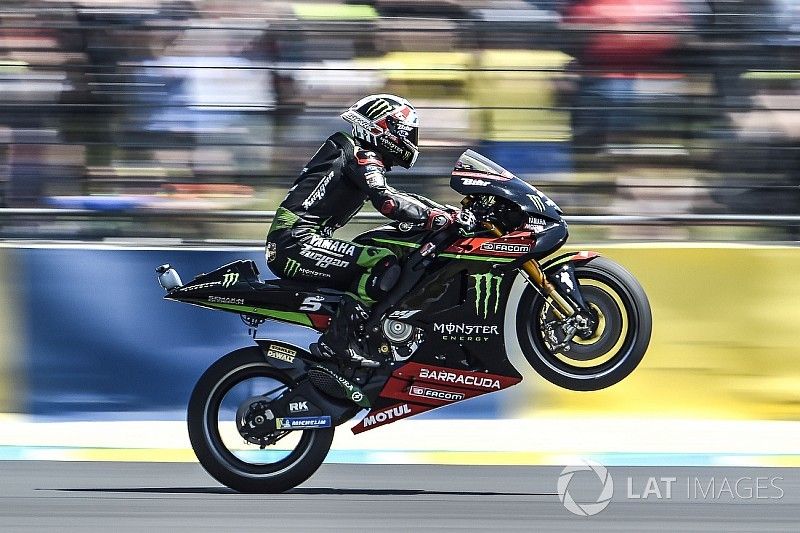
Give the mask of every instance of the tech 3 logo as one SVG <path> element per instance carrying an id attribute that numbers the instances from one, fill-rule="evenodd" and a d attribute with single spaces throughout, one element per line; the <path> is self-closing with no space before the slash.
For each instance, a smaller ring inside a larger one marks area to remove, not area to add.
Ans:
<path id="1" fill-rule="evenodd" d="M 235 272 L 228 272 L 224 274 L 223 278 L 222 287 L 227 288 L 238 282 L 239 278 L 239 273 Z"/>
<path id="2" fill-rule="evenodd" d="M 500 288 L 502 281 L 502 276 L 489 273 L 483 274 L 473 274 L 469 277 L 475 278 L 475 304 L 476 314 L 483 317 L 484 319 L 488 318 L 489 312 L 492 308 L 490 304 L 493 302 L 493 315 L 497 313 L 500 301 Z"/>

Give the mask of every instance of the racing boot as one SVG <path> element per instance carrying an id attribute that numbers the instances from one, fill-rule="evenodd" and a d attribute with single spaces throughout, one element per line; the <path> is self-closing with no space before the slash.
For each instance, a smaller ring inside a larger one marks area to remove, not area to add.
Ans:
<path id="1" fill-rule="evenodd" d="M 359 301 L 349 295 L 345 295 L 343 302 L 339 307 L 328 328 L 322 335 L 318 341 L 310 346 L 311 353 L 320 358 L 325 359 L 335 360 L 347 367 L 365 367 L 376 368 L 380 366 L 380 362 L 368 358 L 363 355 L 363 351 L 356 339 L 356 335 L 363 326 L 364 322 L 369 318 L 369 314 Z"/>
<path id="2" fill-rule="evenodd" d="M 319 358 L 336 360 L 345 366 L 350 367 L 364 367 L 375 368 L 380 367 L 380 362 L 367 358 L 360 354 L 356 348 L 350 347 L 345 350 L 340 351 L 336 351 L 326 344 L 324 341 L 320 340 L 309 347 L 312 354 Z"/>

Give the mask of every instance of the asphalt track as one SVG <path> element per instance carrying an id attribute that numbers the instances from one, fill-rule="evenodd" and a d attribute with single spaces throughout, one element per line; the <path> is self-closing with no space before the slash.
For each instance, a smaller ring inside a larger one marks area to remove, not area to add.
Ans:
<path id="1" fill-rule="evenodd" d="M 0 463 L 0 532 L 35 531 L 83 532 L 170 531 L 410 531 L 415 530 L 484 531 L 772 531 L 800 531 L 800 468 L 609 467 L 614 483 L 613 498 L 603 512 L 586 518 L 570 514 L 560 502 L 555 488 L 562 467 L 428 466 L 422 465 L 326 465 L 304 485 L 288 493 L 275 495 L 240 495 L 218 485 L 194 463 L 104 463 L 11 461 Z M 596 499 L 603 488 L 599 478 L 589 471 L 576 473 L 567 489 L 577 502 Z M 654 477 L 661 498 L 657 498 L 651 482 L 649 498 L 630 498 L 644 495 L 650 477 Z M 734 492 L 733 497 L 724 489 L 725 480 Z M 692 494 L 692 484 L 702 489 Z M 712 478 L 716 488 L 708 490 Z M 672 483 L 661 478 L 676 478 Z M 669 499 L 665 489 L 670 484 Z"/>

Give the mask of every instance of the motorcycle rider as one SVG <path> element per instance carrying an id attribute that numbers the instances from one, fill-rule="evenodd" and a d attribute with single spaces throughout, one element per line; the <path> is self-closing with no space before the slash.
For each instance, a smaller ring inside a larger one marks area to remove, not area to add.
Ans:
<path id="1" fill-rule="evenodd" d="M 438 228 L 451 224 L 456 216 L 440 204 L 421 196 L 399 191 L 386 184 L 386 172 L 396 165 L 411 169 L 418 155 L 418 118 L 415 108 L 404 98 L 388 94 L 378 94 L 363 97 L 340 116 L 352 125 L 352 135 L 339 132 L 330 136 L 303 169 L 277 210 L 267 236 L 266 255 L 269 268 L 278 277 L 319 282 L 323 286 L 346 291 L 343 303 L 317 343 L 311 345 L 311 351 L 319 357 L 337 360 L 346 366 L 378 367 L 380 363 L 365 356 L 358 340 L 359 328 L 369 316 L 367 306 L 385 297 L 398 281 L 401 270 L 396 256 L 389 250 L 332 238 L 333 232 L 347 223 L 361 208 L 367 200 L 382 214 L 390 219 Z"/>

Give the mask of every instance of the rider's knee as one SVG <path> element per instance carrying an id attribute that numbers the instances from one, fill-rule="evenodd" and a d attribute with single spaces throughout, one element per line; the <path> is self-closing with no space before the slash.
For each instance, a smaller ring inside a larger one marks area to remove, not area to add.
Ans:
<path id="1" fill-rule="evenodd" d="M 385 297 L 397 283 L 400 277 L 401 269 L 397 259 L 394 255 L 387 255 L 371 269 L 369 278 L 366 284 L 366 292 L 368 297 L 374 300 L 378 301 Z"/>

